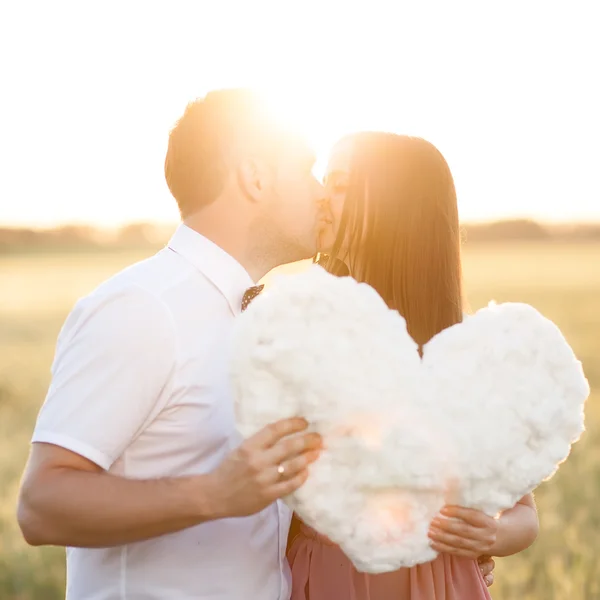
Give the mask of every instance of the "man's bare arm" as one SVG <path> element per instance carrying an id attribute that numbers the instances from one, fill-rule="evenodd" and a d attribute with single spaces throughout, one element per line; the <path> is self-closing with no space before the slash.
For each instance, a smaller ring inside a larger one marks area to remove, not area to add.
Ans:
<path id="1" fill-rule="evenodd" d="M 321 440 L 314 434 L 286 437 L 304 430 L 307 424 L 302 420 L 292 419 L 270 426 L 245 442 L 227 458 L 215 472 L 206 475 L 150 480 L 133 480 L 109 474 L 93 463 L 74 453 L 54 445 L 38 443 L 34 444 L 25 473 L 18 504 L 18 522 L 28 544 L 94 548 L 115 546 L 143 540 L 178 531 L 210 520 L 252 514 L 299 487 L 306 480 L 308 464 L 317 458 Z M 277 470 L 279 464 L 285 465 L 285 477 L 281 477 Z"/>

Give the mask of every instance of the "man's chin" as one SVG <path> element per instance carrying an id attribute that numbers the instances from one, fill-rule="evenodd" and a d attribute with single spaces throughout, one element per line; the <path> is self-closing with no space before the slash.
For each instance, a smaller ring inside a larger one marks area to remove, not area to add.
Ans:
<path id="1" fill-rule="evenodd" d="M 315 255 L 319 252 L 317 244 L 311 243 L 307 244 L 301 248 L 297 248 L 298 252 L 293 256 L 289 256 L 287 263 L 291 263 L 300 262 L 313 259 Z"/>
<path id="2" fill-rule="evenodd" d="M 319 254 L 330 254 L 332 250 L 333 246 L 332 244 L 328 244 L 326 245 L 319 245 L 317 248 L 316 253 Z"/>
<path id="3" fill-rule="evenodd" d="M 326 254 L 330 253 L 332 249 L 334 244 L 335 238 L 327 233 L 323 232 L 318 235 L 316 247 L 316 253 Z"/>

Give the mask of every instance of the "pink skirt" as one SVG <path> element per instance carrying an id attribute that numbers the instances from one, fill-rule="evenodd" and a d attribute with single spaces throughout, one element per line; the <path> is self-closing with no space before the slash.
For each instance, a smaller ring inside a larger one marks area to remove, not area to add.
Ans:
<path id="1" fill-rule="evenodd" d="M 292 591 L 291 600 L 492 600 L 477 562 L 441 553 L 433 562 L 382 574 L 369 574 L 358 572 L 341 549 L 306 525 L 301 524 L 299 532 L 293 540 L 289 549 L 288 557 L 292 572 Z"/>

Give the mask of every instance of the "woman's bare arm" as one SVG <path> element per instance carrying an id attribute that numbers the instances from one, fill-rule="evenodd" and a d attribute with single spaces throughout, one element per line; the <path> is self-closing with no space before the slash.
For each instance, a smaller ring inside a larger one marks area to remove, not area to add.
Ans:
<path id="1" fill-rule="evenodd" d="M 496 540 L 489 553 L 493 556 L 504 557 L 519 553 L 532 545 L 538 536 L 539 530 L 539 521 L 534 499 L 532 494 L 527 494 L 514 507 L 503 512 L 498 520 L 498 527 L 496 535 Z"/>
<path id="2" fill-rule="evenodd" d="M 436 551 L 448 553 L 467 558 L 476 559 L 482 556 L 495 556 L 499 557 L 512 555 L 527 549 L 536 539 L 539 527 L 536 509 L 532 494 L 528 494 L 519 501 L 516 506 L 503 512 L 499 518 L 495 519 L 478 510 L 454 506 L 448 506 L 441 510 L 441 514 L 432 521 L 429 536 L 432 541 L 432 546 Z"/>

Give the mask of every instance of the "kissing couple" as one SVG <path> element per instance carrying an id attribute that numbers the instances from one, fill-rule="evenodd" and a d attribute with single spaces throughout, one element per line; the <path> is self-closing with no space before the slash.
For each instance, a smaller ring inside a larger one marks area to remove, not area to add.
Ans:
<path id="1" fill-rule="evenodd" d="M 323 184 L 313 176 L 315 156 L 305 142 L 274 119 L 258 96 L 246 89 L 217 90 L 190 104 L 170 133 L 165 165 L 166 180 L 183 220 L 165 249 L 108 279 L 73 307 L 59 335 L 48 394 L 39 413 L 19 496 L 17 521 L 28 544 L 67 547 L 67 600 L 475 600 L 489 598 L 495 557 L 513 555 L 532 545 L 538 533 L 537 513 L 531 494 L 495 519 L 475 510 L 447 505 L 432 524 L 429 536 L 438 556 L 433 562 L 378 575 L 359 573 L 338 547 L 298 520 L 281 499 L 302 485 L 323 444 L 300 417 L 273 423 L 246 441 L 236 431 L 229 375 L 231 336 L 236 318 L 258 290 L 257 283 L 274 267 L 319 255 L 322 265 L 334 274 L 347 274 L 373 287 L 392 309 L 400 311 L 414 340 L 420 345 L 463 318 L 459 223 L 455 188 L 449 167 L 437 148 L 423 139 L 378 132 L 350 134 L 334 146 Z"/>

